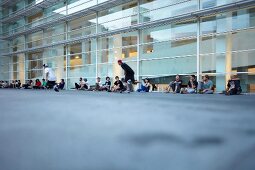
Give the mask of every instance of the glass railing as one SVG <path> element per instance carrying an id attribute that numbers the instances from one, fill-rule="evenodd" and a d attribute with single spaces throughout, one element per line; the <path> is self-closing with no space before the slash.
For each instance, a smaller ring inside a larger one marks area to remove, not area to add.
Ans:
<path id="1" fill-rule="evenodd" d="M 200 0 L 201 8 L 203 9 L 215 7 L 228 4 L 237 2 L 241 1 L 245 1 L 243 0 Z"/>
<path id="2" fill-rule="evenodd" d="M 5 32 L 0 35 L 3 36 L 8 36 L 13 34 L 20 33 L 28 29 L 31 29 L 37 26 L 51 22 L 59 18 L 67 16 L 89 8 L 96 5 L 100 4 L 101 3 L 97 3 L 96 4 L 97 0 L 89 0 L 87 1 L 73 5 L 72 6 L 68 5 L 70 7 L 66 9 L 66 6 L 63 7 L 52 12 L 54 13 L 50 15 L 37 20 L 33 22 L 16 28 Z"/>
<path id="3" fill-rule="evenodd" d="M 7 18 L 17 14 L 18 13 L 27 9 L 33 6 L 43 2 L 45 0 L 35 0 L 35 1 L 27 5 L 22 8 L 10 13 L 9 14 L 2 17 L 1 19 L 3 20 Z"/>

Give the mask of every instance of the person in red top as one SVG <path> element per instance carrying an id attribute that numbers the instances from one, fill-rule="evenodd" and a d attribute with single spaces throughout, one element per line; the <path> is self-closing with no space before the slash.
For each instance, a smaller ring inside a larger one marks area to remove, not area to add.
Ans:
<path id="1" fill-rule="evenodd" d="M 35 84 L 36 85 L 32 87 L 35 89 L 40 89 L 42 84 L 41 83 L 39 79 L 36 79 Z"/>

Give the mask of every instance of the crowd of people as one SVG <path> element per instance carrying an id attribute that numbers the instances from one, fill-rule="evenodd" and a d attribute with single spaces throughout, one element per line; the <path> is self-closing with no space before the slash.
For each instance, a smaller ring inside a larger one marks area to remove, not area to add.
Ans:
<path id="1" fill-rule="evenodd" d="M 38 79 L 34 80 L 36 81 L 30 80 L 28 80 L 23 84 L 22 85 L 20 80 L 13 80 L 13 81 L 9 83 L 8 81 L 0 81 L 0 88 L 7 88 L 24 89 L 50 89 L 49 85 L 48 87 L 47 84 L 47 83 L 45 79 L 42 79 L 41 81 Z M 61 79 L 61 80 L 57 85 L 59 89 L 63 90 L 65 86 L 65 82 L 64 79 Z"/>
<path id="2" fill-rule="evenodd" d="M 146 78 L 141 82 L 135 80 L 134 75 L 135 73 L 132 68 L 125 63 L 118 59 L 118 63 L 124 71 L 125 77 L 121 79 L 117 75 L 112 85 L 110 77 L 106 77 L 104 83 L 102 82 L 100 77 L 97 77 L 95 84 L 90 84 L 86 78 L 80 78 L 78 83 L 74 84 L 75 89 L 79 90 L 94 91 L 122 92 L 127 92 L 129 93 L 134 91 L 133 84 L 137 84 L 138 86 L 137 92 L 151 92 L 155 89 L 155 85 L 151 84 L 149 78 Z M 204 75 L 201 81 L 197 81 L 195 75 L 191 75 L 188 82 L 184 85 L 182 80 L 180 76 L 176 75 L 174 80 L 169 83 L 166 89 L 166 93 L 170 92 L 184 94 L 192 94 L 196 93 L 203 94 L 214 94 L 214 84 L 208 75 Z M 42 89 L 53 89 L 57 92 L 65 88 L 65 82 L 63 78 L 59 83 L 56 83 L 56 77 L 54 71 L 45 64 L 43 66 L 44 68 L 46 79 L 42 79 L 42 81 L 36 78 L 35 82 L 32 80 L 27 80 L 25 84 L 21 84 L 21 80 L 14 80 L 9 84 L 8 81 L 0 81 L 0 88 L 5 88 Z M 240 83 L 240 79 L 236 75 L 232 75 L 229 81 L 228 81 L 226 90 L 222 92 L 227 95 L 236 95 L 241 94 L 242 90 Z"/>

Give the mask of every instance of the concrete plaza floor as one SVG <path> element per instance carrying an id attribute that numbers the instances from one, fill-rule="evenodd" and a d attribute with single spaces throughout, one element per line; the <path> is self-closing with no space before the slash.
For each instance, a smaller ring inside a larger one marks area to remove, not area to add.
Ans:
<path id="1" fill-rule="evenodd" d="M 0 89 L 0 170 L 255 170 L 255 95 L 228 96 L 220 95 L 187 95 L 156 93 L 137 93 L 125 94 L 101 92 L 67 91 L 56 92 L 43 90 L 16 90 Z"/>

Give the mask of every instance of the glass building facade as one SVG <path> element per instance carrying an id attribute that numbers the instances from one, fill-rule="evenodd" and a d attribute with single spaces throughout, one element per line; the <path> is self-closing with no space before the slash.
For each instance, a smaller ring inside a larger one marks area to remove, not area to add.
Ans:
<path id="1" fill-rule="evenodd" d="M 181 75 L 185 82 L 189 81 L 187 75 L 196 74 L 200 79 L 203 74 L 209 74 L 215 85 L 217 91 L 225 90 L 226 82 L 232 74 L 238 74 L 244 92 L 255 92 L 255 0 L 250 0 L 64 0 L 0 0 L 0 80 L 12 81 L 20 79 L 23 84 L 27 79 L 43 79 L 43 62 L 53 68 L 59 81 L 63 78 L 67 83 L 67 89 L 73 88 L 79 77 L 87 78 L 92 85 L 98 76 L 102 78 L 108 76 L 112 79 L 117 75 L 123 78 L 123 72 L 117 62 L 120 58 L 134 69 L 136 78 L 140 80 L 146 77 L 150 78 L 152 82 L 157 85 L 159 91 L 173 79 L 176 74 Z"/>

